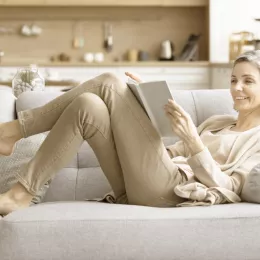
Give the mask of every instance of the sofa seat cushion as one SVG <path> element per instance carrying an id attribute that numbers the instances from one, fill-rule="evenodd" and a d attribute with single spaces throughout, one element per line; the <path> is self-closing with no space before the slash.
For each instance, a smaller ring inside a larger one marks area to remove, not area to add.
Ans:
<path id="1" fill-rule="evenodd" d="M 8 259 L 16 260 L 24 259 L 28 260 L 43 259 L 78 259 L 114 259 L 148 259 L 152 260 L 165 259 L 213 259 L 233 259 L 237 260 L 248 259 L 259 259 L 260 225 L 260 205 L 246 203 L 219 205 L 207 207 L 169 208 L 159 208 L 139 206 L 111 204 L 92 202 L 53 202 L 35 205 L 10 214 L 0 221 L 0 237 L 6 238 L 0 242 L 0 252 Z"/>

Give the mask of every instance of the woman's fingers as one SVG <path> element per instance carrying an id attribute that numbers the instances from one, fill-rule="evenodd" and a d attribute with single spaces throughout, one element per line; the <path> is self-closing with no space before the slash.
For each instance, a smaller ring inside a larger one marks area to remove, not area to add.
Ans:
<path id="1" fill-rule="evenodd" d="M 165 106 L 165 110 L 174 116 L 178 116 L 178 117 L 182 116 L 182 114 L 176 110 L 176 108 L 171 105 L 166 104 Z"/>
<path id="2" fill-rule="evenodd" d="M 125 75 L 136 81 L 140 83 L 141 81 L 141 80 L 138 76 L 133 74 L 129 72 L 125 72 Z"/>
<path id="3" fill-rule="evenodd" d="M 169 99 L 168 102 L 168 103 L 170 106 L 171 107 L 182 115 L 185 116 L 187 116 L 187 112 L 178 104 L 173 100 Z"/>

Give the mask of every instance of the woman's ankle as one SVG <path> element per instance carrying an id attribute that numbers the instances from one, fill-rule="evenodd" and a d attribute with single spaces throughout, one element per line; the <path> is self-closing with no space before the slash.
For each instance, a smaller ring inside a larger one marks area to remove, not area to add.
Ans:
<path id="1" fill-rule="evenodd" d="M 6 124 L 8 124 L 7 126 L 10 132 L 9 132 L 11 136 L 16 140 L 14 141 L 17 141 L 23 138 L 21 130 L 20 124 L 18 120 L 14 120 L 12 121 L 11 121 Z"/>
<path id="2" fill-rule="evenodd" d="M 33 197 L 33 195 L 29 193 L 23 185 L 19 182 L 18 182 L 5 194 L 11 199 L 18 203 L 30 203 Z"/>
<path id="3" fill-rule="evenodd" d="M 0 124 L 0 154 L 8 156 L 11 155 L 14 150 L 15 144 L 18 141 L 22 138 L 23 138 L 19 121 L 17 120 L 16 120 Z"/>

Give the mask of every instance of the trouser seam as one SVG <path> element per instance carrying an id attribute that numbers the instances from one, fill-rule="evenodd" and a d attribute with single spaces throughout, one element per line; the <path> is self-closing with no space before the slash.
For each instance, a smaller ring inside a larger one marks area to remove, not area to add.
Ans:
<path id="1" fill-rule="evenodd" d="M 98 131 L 102 136 L 103 137 L 107 140 L 109 138 L 104 135 L 106 134 L 102 132 L 100 128 L 93 123 L 91 122 L 85 121 L 87 122 L 83 122 L 86 123 L 86 124 L 91 126 L 97 130 L 98 130 Z M 85 138 L 85 137 L 84 135 L 84 140 L 88 140 L 92 138 L 93 136 L 89 138 Z M 82 132 L 82 136 L 83 138 L 83 134 Z"/>
<path id="2" fill-rule="evenodd" d="M 25 125 L 24 121 L 25 122 L 23 115 L 23 113 L 22 113 L 23 111 L 20 112 L 18 114 L 18 120 L 20 127 L 23 138 L 24 137 L 28 136 L 26 134 Z"/>

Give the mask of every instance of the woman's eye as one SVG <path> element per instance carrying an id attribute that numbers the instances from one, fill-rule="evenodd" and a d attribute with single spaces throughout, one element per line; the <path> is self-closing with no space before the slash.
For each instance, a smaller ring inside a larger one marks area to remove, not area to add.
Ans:
<path id="1" fill-rule="evenodd" d="M 233 84 L 237 81 L 233 79 L 234 80 L 231 80 L 232 85 Z"/>
<path id="2" fill-rule="evenodd" d="M 252 84 L 253 82 L 248 80 L 247 82 L 246 80 L 246 84 Z"/>

